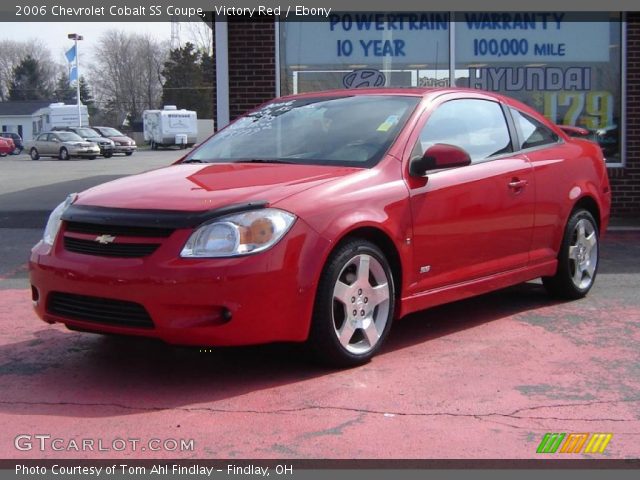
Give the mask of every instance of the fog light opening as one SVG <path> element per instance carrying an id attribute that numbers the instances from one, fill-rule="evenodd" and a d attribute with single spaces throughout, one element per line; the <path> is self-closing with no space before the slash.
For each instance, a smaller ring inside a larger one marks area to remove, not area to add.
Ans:
<path id="1" fill-rule="evenodd" d="M 34 304 L 38 304 L 39 303 L 39 299 L 40 297 L 38 289 L 35 286 L 31 285 L 32 300 Z"/>
<path id="2" fill-rule="evenodd" d="M 223 307 L 221 313 L 222 319 L 226 322 L 228 322 L 232 320 L 233 313 L 228 309 L 229 308 Z"/>

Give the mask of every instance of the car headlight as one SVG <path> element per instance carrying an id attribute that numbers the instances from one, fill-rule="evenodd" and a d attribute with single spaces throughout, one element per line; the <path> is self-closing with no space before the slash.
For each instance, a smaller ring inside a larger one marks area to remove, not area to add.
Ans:
<path id="1" fill-rule="evenodd" d="M 266 208 L 222 217 L 201 226 L 191 235 L 181 252 L 181 257 L 194 258 L 210 257 L 208 258 L 227 257 L 257 253 L 268 249 L 277 243 L 291 227 L 295 220 L 295 215 L 275 208 Z"/>
<path id="2" fill-rule="evenodd" d="M 62 222 L 61 218 L 63 214 L 70 205 L 74 203 L 77 198 L 76 192 L 68 195 L 64 202 L 60 203 L 52 212 L 49 217 L 43 235 L 43 242 L 48 245 L 52 246 L 59 230 Z"/>

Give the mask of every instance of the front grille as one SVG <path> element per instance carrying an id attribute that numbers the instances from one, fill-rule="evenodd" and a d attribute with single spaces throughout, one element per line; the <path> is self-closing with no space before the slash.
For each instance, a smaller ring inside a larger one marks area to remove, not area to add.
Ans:
<path id="1" fill-rule="evenodd" d="M 77 233 L 101 235 L 106 234 L 116 236 L 141 237 L 169 237 L 173 231 L 173 229 L 157 227 L 118 226 L 112 225 L 104 225 L 76 222 L 66 222 L 66 231 Z"/>
<path id="2" fill-rule="evenodd" d="M 131 258 L 145 257 L 153 253 L 160 245 L 151 243 L 116 243 L 102 244 L 94 240 L 87 240 L 64 236 L 64 243 L 65 249 L 71 252 L 89 255 L 110 257 Z"/>
<path id="3" fill-rule="evenodd" d="M 50 314 L 66 318 L 109 325 L 137 328 L 154 328 L 153 321 L 144 307 L 137 303 L 125 301 L 57 292 L 51 292 L 48 297 L 47 310 Z"/>

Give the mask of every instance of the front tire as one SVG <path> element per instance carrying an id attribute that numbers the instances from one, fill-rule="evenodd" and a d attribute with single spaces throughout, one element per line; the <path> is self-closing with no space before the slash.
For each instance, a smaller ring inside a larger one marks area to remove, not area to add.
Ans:
<path id="1" fill-rule="evenodd" d="M 30 153 L 30 158 L 35 161 L 38 160 L 39 160 L 40 156 L 36 148 L 31 148 Z"/>
<path id="2" fill-rule="evenodd" d="M 134 153 L 132 152 L 125 152 L 126 157 L 127 156 L 130 156 Z"/>
<path id="3" fill-rule="evenodd" d="M 109 152 L 106 152 L 103 154 L 104 158 L 111 158 L 113 154 L 110 150 Z"/>
<path id="4" fill-rule="evenodd" d="M 572 214 L 567 224 L 558 258 L 558 268 L 554 277 L 543 277 L 543 283 L 548 292 L 555 297 L 566 299 L 578 299 L 584 297 L 592 287 L 596 277 L 599 260 L 599 245 L 598 226 L 591 213 L 583 209 L 579 209 Z"/>
<path id="5" fill-rule="evenodd" d="M 371 242 L 361 239 L 354 239 L 343 245 L 333 252 L 323 270 L 317 292 L 308 344 L 316 360 L 324 364 L 336 367 L 350 367 L 366 363 L 377 353 L 386 338 L 392 323 L 395 303 L 395 290 L 392 272 L 388 262 L 381 250 Z"/>
<path id="6" fill-rule="evenodd" d="M 69 160 L 70 158 L 69 154 L 67 149 L 63 147 L 63 148 L 60 149 L 58 158 L 61 160 Z"/>

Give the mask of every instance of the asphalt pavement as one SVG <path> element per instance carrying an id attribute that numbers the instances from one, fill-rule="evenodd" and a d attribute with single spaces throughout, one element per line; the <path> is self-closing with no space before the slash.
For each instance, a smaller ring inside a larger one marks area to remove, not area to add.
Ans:
<path id="1" fill-rule="evenodd" d="M 0 158 L 0 425 L 0 458 L 466 458 L 541 458 L 536 450 L 546 432 L 614 434 L 603 454 L 573 454 L 572 458 L 636 458 L 640 457 L 640 231 L 617 230 L 606 235 L 601 250 L 601 266 L 595 286 L 587 298 L 572 302 L 556 302 L 548 297 L 538 281 L 415 314 L 396 322 L 383 352 L 366 366 L 340 371 L 321 369 L 303 361 L 303 347 L 286 345 L 204 350 L 171 347 L 152 341 L 85 334 L 42 323 L 32 311 L 26 263 L 30 247 L 39 240 L 48 212 L 69 193 L 109 179 L 171 164 L 182 152 L 140 152 L 131 157 L 75 161 L 30 161 L 27 156 Z M 16 436 L 42 434 L 63 439 L 64 448 L 70 439 L 100 439 L 109 448 L 117 438 L 141 440 L 136 450 L 77 451 L 73 449 L 17 450 Z M 148 439 L 192 439 L 192 450 L 149 450 Z M 557 452 L 554 458 L 569 458 Z"/>

